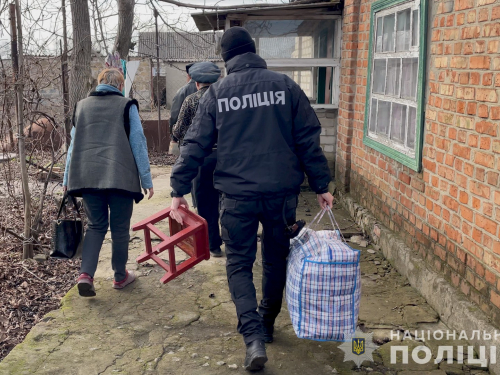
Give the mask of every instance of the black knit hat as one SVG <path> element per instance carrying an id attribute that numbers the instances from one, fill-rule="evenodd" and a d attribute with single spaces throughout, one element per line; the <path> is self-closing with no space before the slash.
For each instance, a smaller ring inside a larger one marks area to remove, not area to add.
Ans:
<path id="1" fill-rule="evenodd" d="M 223 60 L 227 62 L 229 60 L 234 57 L 245 53 L 250 52 L 256 53 L 255 43 L 246 29 L 242 27 L 235 26 L 227 30 L 223 35 L 221 39 L 221 53 Z"/>

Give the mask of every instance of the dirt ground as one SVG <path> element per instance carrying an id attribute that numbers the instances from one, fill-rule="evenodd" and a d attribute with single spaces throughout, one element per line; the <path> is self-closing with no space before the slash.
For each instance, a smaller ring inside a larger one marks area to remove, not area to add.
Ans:
<path id="1" fill-rule="evenodd" d="M 96 278 L 97 298 L 81 298 L 74 287 L 63 299 L 61 308 L 49 313 L 30 332 L 23 343 L 17 346 L 0 364 L 0 374 L 134 374 L 183 375 L 244 374 L 242 367 L 245 352 L 243 342 L 236 330 L 236 318 L 234 306 L 229 295 L 223 258 L 213 258 L 200 264 L 166 285 L 159 282 L 163 272 L 157 265 L 137 265 L 134 260 L 144 249 L 142 233 L 134 233 L 131 242 L 129 268 L 135 270 L 140 276 L 134 284 L 122 291 L 111 289 L 110 240 L 105 241 Z M 467 367 L 457 363 L 449 364 L 432 362 L 420 366 L 410 360 L 409 364 L 390 364 L 390 347 L 396 344 L 414 347 L 418 344 L 433 348 L 434 342 L 391 342 L 391 331 L 447 329 L 423 298 L 384 258 L 380 250 L 371 246 L 364 248 L 354 246 L 362 251 L 362 297 L 359 321 L 362 330 L 371 333 L 378 348 L 373 354 L 374 362 L 366 362 L 358 369 L 352 361 L 344 361 L 344 353 L 339 348 L 339 343 L 303 340 L 296 338 L 285 304 L 276 324 L 275 342 L 267 346 L 269 361 L 262 374 L 304 375 L 335 374 L 392 374 L 405 375 L 486 374 L 487 370 Z M 137 222 L 170 205 L 169 168 L 153 169 L 156 196 L 150 201 L 144 202 L 135 207 L 133 222 Z M 318 209 L 314 194 L 305 191 L 300 197 L 298 217 L 310 221 Z M 347 213 L 336 204 L 334 212 L 340 227 L 353 232 L 357 230 Z M 255 285 L 260 289 L 261 261 L 259 257 L 254 268 Z"/>

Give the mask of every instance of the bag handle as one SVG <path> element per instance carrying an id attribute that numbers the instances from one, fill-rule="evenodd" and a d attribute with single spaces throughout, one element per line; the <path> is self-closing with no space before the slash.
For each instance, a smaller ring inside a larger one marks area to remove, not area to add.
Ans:
<path id="1" fill-rule="evenodd" d="M 81 216 L 77 205 L 76 199 L 72 196 L 70 195 L 66 192 L 64 195 L 59 208 L 58 214 L 56 220 L 59 220 L 59 218 L 61 215 L 63 208 L 65 205 L 70 196 L 72 201 L 78 216 L 81 220 Z"/>
<path id="2" fill-rule="evenodd" d="M 306 229 L 310 229 L 314 231 L 314 233 L 317 226 L 321 221 L 325 214 L 326 213 L 327 213 L 334 231 L 338 231 L 340 238 L 343 242 L 347 243 L 347 242 L 342 234 L 340 227 L 338 224 L 330 207 L 326 207 L 328 208 L 322 209 L 320 210 L 306 228 Z M 301 231 L 303 232 L 297 237 L 300 238 L 305 232 L 306 231 Z"/>

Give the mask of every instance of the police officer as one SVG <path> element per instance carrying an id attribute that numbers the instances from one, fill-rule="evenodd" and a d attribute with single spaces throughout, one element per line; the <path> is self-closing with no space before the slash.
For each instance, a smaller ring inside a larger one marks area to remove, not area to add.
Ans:
<path id="1" fill-rule="evenodd" d="M 254 41 L 244 28 L 234 27 L 225 32 L 221 40 L 221 53 L 226 65 L 228 76 L 212 85 L 201 99 L 196 116 L 185 136 L 180 156 L 173 169 L 171 181 L 173 199 L 171 217 L 182 223 L 179 205 L 188 206 L 183 196 L 191 191 L 191 183 L 204 159 L 211 154 L 213 145 L 217 142 L 217 164 L 214 176 L 215 188 L 222 192 L 220 205 L 222 238 L 226 246 L 228 287 L 238 316 L 238 331 L 242 334 L 247 347 L 244 368 L 251 371 L 262 369 L 267 359 L 264 341 L 272 342 L 274 321 L 280 312 L 286 278 L 286 260 L 289 253 L 289 239 L 285 234 L 285 227 L 295 222 L 295 214 L 300 186 L 306 173 L 310 186 L 318 195 L 318 201 L 322 209 L 332 205 L 334 199 L 327 189 L 331 179 L 327 161 L 320 147 L 320 124 L 305 94 L 295 82 L 285 75 L 267 70 L 266 62 L 257 55 Z M 257 311 L 257 303 L 252 271 L 257 249 L 257 233 L 259 222 L 263 224 L 262 243 L 263 277 L 262 283 L 263 297 Z"/>
<path id="2" fill-rule="evenodd" d="M 172 133 L 173 125 L 177 122 L 180 110 L 183 102 L 186 97 L 196 92 L 197 90 L 196 86 L 196 82 L 192 79 L 189 73 L 189 69 L 196 63 L 186 64 L 186 70 L 188 82 L 177 91 L 172 101 L 170 121 L 169 120 L 170 133 L 172 137 L 172 142 L 174 145 L 171 144 L 171 154 L 174 148 L 173 146 L 179 141 Z"/>

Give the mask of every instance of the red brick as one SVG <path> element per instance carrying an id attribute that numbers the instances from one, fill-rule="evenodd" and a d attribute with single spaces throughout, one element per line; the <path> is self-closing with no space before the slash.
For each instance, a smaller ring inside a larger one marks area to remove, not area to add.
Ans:
<path id="1" fill-rule="evenodd" d="M 465 109 L 466 103 L 463 101 L 457 101 L 457 107 L 456 109 L 458 113 L 465 114 Z M 475 114 L 475 107 L 473 113 L 469 113 L 469 112 L 466 114 Z"/>
<path id="2" fill-rule="evenodd" d="M 500 191 L 495 191 L 494 194 L 494 200 L 495 204 L 500 205 Z"/>
<path id="3" fill-rule="evenodd" d="M 470 83 L 473 85 L 479 85 L 480 83 L 480 74 L 477 72 L 471 72 L 470 75 Z"/>
<path id="4" fill-rule="evenodd" d="M 493 186 L 497 186 L 498 182 L 499 174 L 500 173 L 492 172 L 491 171 L 487 173 L 487 183 Z"/>
<path id="5" fill-rule="evenodd" d="M 491 40 L 487 42 L 489 43 L 488 44 L 487 51 L 489 54 L 494 54 L 499 52 L 499 45 L 500 45 L 498 40 Z"/>
<path id="6" fill-rule="evenodd" d="M 460 209 L 460 213 L 462 217 L 470 222 L 473 222 L 473 211 L 469 209 L 464 206 L 461 206 Z"/>
<path id="7" fill-rule="evenodd" d="M 483 28 L 482 29 L 482 36 L 485 37 L 491 37 L 500 36 L 500 23 L 491 23 L 489 24 L 484 24 Z"/>
<path id="8" fill-rule="evenodd" d="M 479 243 L 482 243 L 482 232 L 474 228 L 472 233 L 472 237 L 474 240 L 475 241 Z"/>
<path id="9" fill-rule="evenodd" d="M 448 137 L 451 139 L 456 139 L 457 135 L 457 132 L 456 128 L 449 128 L 448 131 Z"/>
<path id="10" fill-rule="evenodd" d="M 493 81 L 493 73 L 484 73 L 482 77 L 482 85 L 485 86 L 491 86 Z"/>
<path id="11" fill-rule="evenodd" d="M 487 137 L 481 137 L 480 142 L 480 148 L 485 150 L 489 150 L 491 145 L 491 138 Z"/>
<path id="12" fill-rule="evenodd" d="M 492 248 L 494 253 L 500 255 L 500 241 L 496 241 L 496 239 L 493 243 L 493 247 Z"/>
<path id="13" fill-rule="evenodd" d="M 477 210 L 479 210 L 481 206 L 481 201 L 475 197 L 473 197 L 472 200 L 472 207 Z"/>
<path id="14" fill-rule="evenodd" d="M 497 223 L 481 215 L 477 214 L 476 215 L 475 220 L 475 224 L 479 226 L 481 228 L 494 235 L 496 235 L 497 227 Z"/>
<path id="15" fill-rule="evenodd" d="M 491 102 L 495 103 L 499 100 L 498 99 L 496 91 L 492 89 L 487 89 L 479 88 L 476 90 L 476 94 L 475 96 L 476 100 L 484 102 Z"/>
<path id="16" fill-rule="evenodd" d="M 472 147 L 476 147 L 478 146 L 479 136 L 475 135 L 469 135 L 468 140 L 468 145 Z"/>
<path id="17" fill-rule="evenodd" d="M 479 11 L 478 21 L 481 22 L 488 21 L 489 19 L 489 9 L 485 8 L 484 8 Z"/>
<path id="18" fill-rule="evenodd" d="M 478 116 L 483 118 L 487 118 L 489 117 L 488 112 L 488 106 L 484 105 L 485 104 L 480 104 L 478 108 Z"/>
<path id="19" fill-rule="evenodd" d="M 447 208 L 448 207 L 451 210 L 457 212 L 458 210 L 459 205 L 458 201 L 455 200 L 448 196 L 445 196 L 443 200 L 443 202 Z"/>
<path id="20" fill-rule="evenodd" d="M 491 107 L 490 110 L 491 119 L 494 120 L 499 120 L 500 118 L 500 107 Z"/>
<path id="21" fill-rule="evenodd" d="M 411 180 L 410 176 L 402 172 L 400 172 L 399 175 L 399 180 L 400 180 L 406 184 L 409 185 Z"/>
<path id="22" fill-rule="evenodd" d="M 500 86 L 500 74 L 495 74 L 495 86 L 498 87 Z"/>
<path id="23" fill-rule="evenodd" d="M 485 202 L 483 205 L 483 213 L 487 216 L 492 217 L 493 215 L 493 205 Z"/>
<path id="24" fill-rule="evenodd" d="M 483 121 L 479 121 L 481 122 L 477 122 L 475 127 L 476 131 L 483 134 L 487 134 L 492 136 L 496 136 L 497 134 L 497 124 L 491 122 Z"/>
<path id="25" fill-rule="evenodd" d="M 471 70 L 472 69 L 490 69 L 491 59 L 489 56 L 472 56 L 469 61 Z"/>
<path id="26" fill-rule="evenodd" d="M 460 144 L 454 144 L 453 149 L 453 154 L 462 158 L 466 159 L 470 159 L 471 151 L 470 147 L 464 146 L 458 145 Z"/>
<path id="27" fill-rule="evenodd" d="M 472 180 L 470 184 L 469 184 L 471 192 L 476 195 L 481 196 L 485 198 L 490 199 L 490 188 L 487 186 L 478 182 L 473 181 Z"/>
<path id="28" fill-rule="evenodd" d="M 476 152 L 475 155 L 475 161 L 476 163 L 484 166 L 489 168 L 493 168 L 495 159 L 494 158 L 492 155 L 479 152 Z"/>
<path id="29" fill-rule="evenodd" d="M 474 102 L 468 102 L 467 105 L 467 114 L 470 115 L 475 115 L 476 113 L 477 108 L 477 104 Z M 461 113 L 465 113 L 458 110 L 458 105 L 457 107 L 457 112 Z"/>
<path id="30" fill-rule="evenodd" d="M 483 182 L 484 182 L 485 174 L 485 170 L 482 168 L 476 167 L 476 174 L 475 176 L 476 180 Z"/>
<path id="31" fill-rule="evenodd" d="M 498 153 L 500 153 L 500 142 L 499 140 L 495 140 L 494 139 L 492 148 L 493 152 Z"/>
<path id="32" fill-rule="evenodd" d="M 497 7 L 492 8 L 491 19 L 492 20 L 500 19 L 500 6 L 495 6 Z"/>
<path id="33" fill-rule="evenodd" d="M 459 195 L 459 199 L 461 203 L 467 204 L 468 202 L 468 195 L 465 191 L 461 191 Z"/>

